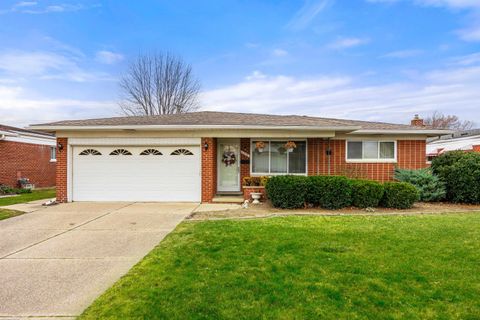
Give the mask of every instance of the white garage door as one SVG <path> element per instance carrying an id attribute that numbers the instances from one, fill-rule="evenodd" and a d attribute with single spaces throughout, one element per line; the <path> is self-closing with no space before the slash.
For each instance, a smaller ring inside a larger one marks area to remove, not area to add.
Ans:
<path id="1" fill-rule="evenodd" d="M 201 201 L 200 146 L 151 146 L 147 147 L 131 146 L 103 146 L 99 147 L 91 146 L 86 147 L 74 146 L 73 150 L 72 201 L 180 201 L 197 202 Z"/>

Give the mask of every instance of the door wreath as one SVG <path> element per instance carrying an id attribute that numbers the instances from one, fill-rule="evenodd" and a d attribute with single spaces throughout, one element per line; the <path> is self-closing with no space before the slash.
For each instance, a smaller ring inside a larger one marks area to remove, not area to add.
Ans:
<path id="1" fill-rule="evenodd" d="M 225 151 L 223 154 L 222 158 L 222 162 L 226 165 L 224 166 L 229 166 L 235 164 L 236 160 L 236 157 L 234 152 L 230 151 Z"/>

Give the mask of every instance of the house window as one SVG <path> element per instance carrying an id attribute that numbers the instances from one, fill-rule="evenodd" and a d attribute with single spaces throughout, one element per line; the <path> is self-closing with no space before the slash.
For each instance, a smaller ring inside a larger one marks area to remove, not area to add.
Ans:
<path id="1" fill-rule="evenodd" d="M 288 141 L 284 140 L 272 140 L 270 141 L 262 140 L 264 148 L 258 149 L 258 141 L 252 141 L 251 146 L 252 153 L 251 160 L 251 170 L 252 174 L 280 175 L 283 174 L 306 174 L 306 163 L 307 159 L 306 148 L 306 141 L 292 141 L 295 143 L 296 147 L 288 151 L 285 145 Z"/>
<path id="2" fill-rule="evenodd" d="M 174 151 L 170 154 L 173 155 L 193 155 L 193 153 L 187 149 L 178 149 Z"/>
<path id="3" fill-rule="evenodd" d="M 56 162 L 56 147 L 51 147 L 50 150 L 50 162 Z"/>
<path id="4" fill-rule="evenodd" d="M 394 162 L 396 159 L 396 141 L 347 141 L 347 150 L 346 155 L 347 161 L 355 162 L 356 161 L 361 161 Z"/>
<path id="5" fill-rule="evenodd" d="M 125 149 L 117 149 L 113 151 L 109 154 L 112 155 L 131 155 L 133 154 L 129 151 Z"/>

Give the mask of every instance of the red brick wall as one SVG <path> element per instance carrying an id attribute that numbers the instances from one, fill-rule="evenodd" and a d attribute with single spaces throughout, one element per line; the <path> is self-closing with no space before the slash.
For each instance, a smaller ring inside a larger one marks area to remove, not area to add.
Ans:
<path id="1" fill-rule="evenodd" d="M 57 147 L 59 143 L 63 145 L 63 150 L 57 150 L 57 159 L 56 182 L 57 186 L 56 189 L 56 197 L 58 202 L 68 202 L 67 193 L 67 152 L 68 138 L 57 138 Z"/>
<path id="2" fill-rule="evenodd" d="M 240 165 L 240 181 L 243 186 L 243 178 L 246 177 L 250 176 L 250 159 L 249 156 L 244 156 L 242 153 L 240 159 L 244 161 L 248 161 L 249 163 L 241 164 Z M 241 151 L 249 155 L 250 155 L 250 139 L 248 138 L 241 138 L 240 141 L 240 147 Z"/>
<path id="3" fill-rule="evenodd" d="M 28 178 L 37 187 L 51 187 L 55 186 L 55 162 L 50 162 L 50 146 L 7 141 L 0 141 L 0 183 L 8 185 L 13 187 L 17 187 L 17 181 L 19 177 Z"/>
<path id="4" fill-rule="evenodd" d="M 347 163 L 345 159 L 346 153 L 345 140 L 329 140 L 317 138 L 308 139 L 308 175 L 314 175 L 318 174 L 323 175 L 344 175 L 352 177 L 371 179 L 381 181 L 387 181 L 392 180 L 395 166 L 407 169 L 418 169 L 427 167 L 425 156 L 426 152 L 426 142 L 423 140 L 397 140 L 397 164 L 391 163 Z M 328 158 L 326 152 L 327 148 L 331 150 L 330 165 L 329 171 Z"/>
<path id="5" fill-rule="evenodd" d="M 473 151 L 476 152 L 480 152 L 480 145 L 474 145 L 473 147 Z"/>
<path id="6" fill-rule="evenodd" d="M 215 138 L 202 138 L 202 146 L 201 144 L 202 152 L 202 202 L 211 202 L 216 193 L 217 179 L 217 142 Z M 205 151 L 204 145 L 207 143 L 209 147 Z"/>

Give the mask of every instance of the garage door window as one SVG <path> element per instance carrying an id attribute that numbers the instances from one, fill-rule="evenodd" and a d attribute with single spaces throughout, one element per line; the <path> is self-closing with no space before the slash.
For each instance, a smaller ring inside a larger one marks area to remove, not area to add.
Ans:
<path id="1" fill-rule="evenodd" d="M 193 153 L 187 149 L 178 149 L 174 151 L 170 154 L 173 155 L 193 155 Z"/>
<path id="2" fill-rule="evenodd" d="M 162 154 L 159 150 L 155 149 L 147 149 L 143 151 L 139 154 L 142 155 L 162 155 Z"/>
<path id="3" fill-rule="evenodd" d="M 84 150 L 78 154 L 83 156 L 87 155 L 100 155 L 102 154 L 98 151 L 94 149 L 86 149 Z"/>
<path id="4" fill-rule="evenodd" d="M 125 149 L 117 149 L 113 151 L 109 154 L 112 155 L 131 155 L 133 154 L 129 151 Z"/>

